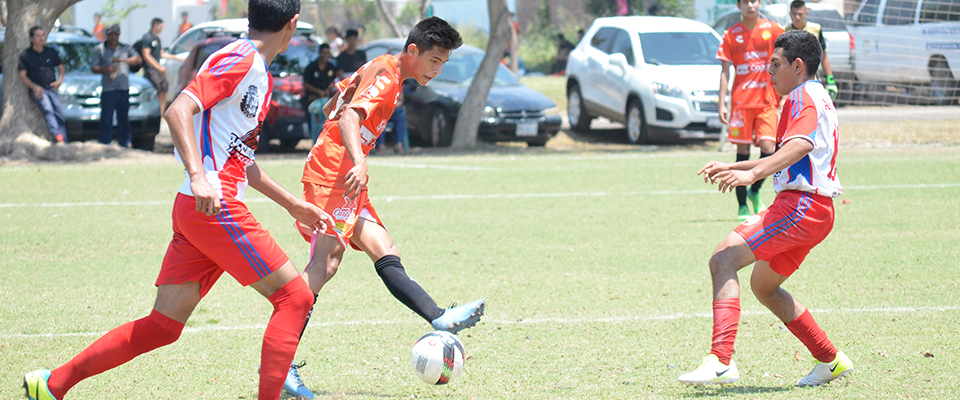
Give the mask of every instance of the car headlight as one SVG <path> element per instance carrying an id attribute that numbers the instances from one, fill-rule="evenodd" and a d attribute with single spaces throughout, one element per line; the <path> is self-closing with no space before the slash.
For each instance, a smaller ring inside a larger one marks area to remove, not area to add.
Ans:
<path id="1" fill-rule="evenodd" d="M 299 108 L 300 95 L 294 94 L 287 92 L 276 90 L 278 91 L 274 91 L 274 95 L 273 100 L 277 102 L 277 104 L 284 107 L 295 108 Z"/>
<path id="2" fill-rule="evenodd" d="M 490 106 L 485 106 L 482 113 L 481 118 L 482 121 L 486 121 L 488 123 L 495 123 L 497 115 L 499 110 Z"/>
<path id="3" fill-rule="evenodd" d="M 682 98 L 683 92 L 681 88 L 662 83 L 654 82 L 653 85 L 657 94 L 669 97 Z"/>
<path id="4" fill-rule="evenodd" d="M 559 107 L 553 106 L 555 107 L 548 108 L 544 110 L 544 115 L 548 117 L 558 115 L 560 114 L 560 110 Z"/>

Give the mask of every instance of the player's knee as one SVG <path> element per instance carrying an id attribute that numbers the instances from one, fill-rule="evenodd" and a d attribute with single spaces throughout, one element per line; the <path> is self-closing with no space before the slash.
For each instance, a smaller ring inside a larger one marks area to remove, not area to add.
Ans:
<path id="1" fill-rule="evenodd" d="M 728 274 L 730 272 L 729 263 L 726 262 L 725 259 L 721 253 L 717 253 L 712 256 L 709 261 L 709 266 L 711 274 L 714 277 Z"/>

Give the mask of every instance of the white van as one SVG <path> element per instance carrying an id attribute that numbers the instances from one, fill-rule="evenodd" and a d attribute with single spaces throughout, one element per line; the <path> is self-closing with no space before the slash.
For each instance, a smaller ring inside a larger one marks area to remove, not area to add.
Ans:
<path id="1" fill-rule="evenodd" d="M 862 92 L 866 94 L 883 94 L 886 86 L 902 87 L 902 95 L 929 101 L 938 105 L 957 104 L 957 77 L 960 77 L 960 0 L 863 0 L 851 19 L 850 27 L 855 41 L 856 61 L 855 70 Z"/>

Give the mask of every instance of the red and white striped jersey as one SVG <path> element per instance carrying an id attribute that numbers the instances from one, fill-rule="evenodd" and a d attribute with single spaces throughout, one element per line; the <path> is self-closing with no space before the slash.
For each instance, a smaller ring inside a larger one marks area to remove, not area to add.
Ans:
<path id="1" fill-rule="evenodd" d="M 777 146 L 778 150 L 787 141 L 796 139 L 809 141 L 814 145 L 813 150 L 796 163 L 778 172 L 773 175 L 774 190 L 778 193 L 784 190 L 794 190 L 812 193 L 833 198 L 841 194 L 842 188 L 837 176 L 836 163 L 838 148 L 838 117 L 833 103 L 829 95 L 820 82 L 811 80 L 791 91 L 784 103 L 777 131 Z"/>

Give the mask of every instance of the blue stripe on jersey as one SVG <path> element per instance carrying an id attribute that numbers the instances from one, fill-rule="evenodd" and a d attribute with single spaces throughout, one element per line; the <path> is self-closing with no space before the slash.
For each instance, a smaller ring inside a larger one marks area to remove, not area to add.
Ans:
<path id="1" fill-rule="evenodd" d="M 760 246 L 778 234 L 795 224 L 805 216 L 805 212 L 809 209 L 812 199 L 808 194 L 803 193 L 798 204 L 796 209 L 787 216 L 779 220 L 775 223 L 758 231 L 747 240 L 748 244 L 752 250 L 756 250 Z"/>
<path id="2" fill-rule="evenodd" d="M 238 63 L 251 53 L 254 48 L 255 48 L 247 38 L 246 42 L 240 45 L 230 53 L 230 55 L 221 60 L 218 65 L 210 69 L 210 73 L 215 76 L 219 76 L 229 71 L 230 68 Z"/>
<path id="3" fill-rule="evenodd" d="M 813 185 L 812 176 L 812 172 L 813 166 L 808 153 L 803 158 L 792 165 L 788 168 L 789 178 L 789 182 L 793 182 L 798 177 L 804 177 L 809 185 Z"/>
<path id="4" fill-rule="evenodd" d="M 211 110 L 207 109 L 202 113 L 201 130 L 201 161 L 205 157 L 210 157 L 214 166 L 216 165 L 215 156 L 213 152 L 210 125 Z"/>
<path id="5" fill-rule="evenodd" d="M 261 279 L 268 275 L 270 271 L 265 262 L 259 255 L 253 247 L 246 235 L 240 229 L 238 223 L 234 221 L 228 209 L 229 208 L 223 207 L 221 213 L 217 218 L 223 227 L 227 230 L 234 242 L 240 250 L 243 255 L 255 270 Z"/>

